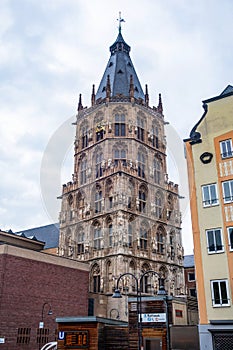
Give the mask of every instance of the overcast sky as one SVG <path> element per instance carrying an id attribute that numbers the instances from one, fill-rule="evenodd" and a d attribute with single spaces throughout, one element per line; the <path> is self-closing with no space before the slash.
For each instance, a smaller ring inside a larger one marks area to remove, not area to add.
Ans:
<path id="1" fill-rule="evenodd" d="M 183 232 L 183 241 L 186 253 L 192 253 L 192 240 L 188 207 L 185 164 L 183 156 L 182 139 L 188 137 L 191 129 L 203 114 L 202 100 L 219 95 L 228 84 L 233 84 L 232 71 L 232 51 L 233 35 L 232 24 L 233 0 L 196 0 L 191 2 L 187 0 L 100 0 L 0 0 L 0 167 L 1 171 L 0 192 L 0 228 L 16 231 L 43 225 L 58 221 L 60 202 L 57 198 L 61 193 L 62 184 L 71 180 L 73 169 L 73 159 L 74 123 L 79 93 L 83 94 L 83 104 L 90 107 L 91 85 L 95 83 L 97 89 L 110 55 L 109 47 L 115 40 L 118 34 L 117 21 L 119 10 L 126 22 L 122 24 L 122 33 L 125 40 L 131 47 L 131 58 L 143 88 L 148 83 L 151 106 L 158 104 L 158 93 L 162 94 L 165 118 L 168 123 L 169 179 L 181 184 L 181 195 L 185 196 L 182 206 L 184 227 Z"/>

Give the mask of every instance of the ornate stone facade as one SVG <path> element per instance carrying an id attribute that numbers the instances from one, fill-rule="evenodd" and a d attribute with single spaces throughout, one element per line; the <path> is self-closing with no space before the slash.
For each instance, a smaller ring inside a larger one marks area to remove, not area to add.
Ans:
<path id="1" fill-rule="evenodd" d="M 161 274 L 165 279 L 165 287 L 170 295 L 184 294 L 183 249 L 181 239 L 181 218 L 179 204 L 178 186 L 168 181 L 166 161 L 166 138 L 164 132 L 164 120 L 161 96 L 159 98 L 158 107 L 150 107 L 147 87 L 144 95 L 129 56 L 129 46 L 124 42 L 120 30 L 117 40 L 111 47 L 111 56 L 96 96 L 93 85 L 91 108 L 83 108 L 80 95 L 76 124 L 76 130 L 73 180 L 63 186 L 60 220 L 60 235 L 59 254 L 65 257 L 88 262 L 90 266 L 90 297 L 95 300 L 94 315 L 109 317 L 112 310 L 116 309 L 116 302 L 111 296 L 116 286 L 116 281 L 120 274 L 129 272 L 139 277 L 142 272 L 153 270 Z M 158 290 L 158 277 L 147 275 L 142 282 L 142 293 L 153 294 Z M 114 89 L 122 84 L 121 75 L 125 75 L 125 81 L 128 81 L 128 94 L 113 93 Z M 135 293 L 135 284 L 124 278 L 121 287 L 126 294 Z M 120 316 L 123 320 L 127 316 L 123 304 L 117 307 L 121 311 Z M 116 68 L 114 72 L 110 71 L 115 64 Z M 103 88 L 103 80 L 106 75 L 106 82 Z"/>

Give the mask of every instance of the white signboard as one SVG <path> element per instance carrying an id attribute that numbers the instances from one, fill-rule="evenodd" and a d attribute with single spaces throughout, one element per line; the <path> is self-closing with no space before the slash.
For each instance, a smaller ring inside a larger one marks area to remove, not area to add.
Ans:
<path id="1" fill-rule="evenodd" d="M 147 314 L 141 314 L 141 321 L 144 322 L 166 322 L 166 313 L 151 313 Z"/>
<path id="2" fill-rule="evenodd" d="M 4 337 L 0 337 L 0 344 L 6 343 L 5 342 L 5 338 Z"/>
<path id="3" fill-rule="evenodd" d="M 44 328 L 44 322 L 39 322 L 39 328 L 42 329 Z"/>

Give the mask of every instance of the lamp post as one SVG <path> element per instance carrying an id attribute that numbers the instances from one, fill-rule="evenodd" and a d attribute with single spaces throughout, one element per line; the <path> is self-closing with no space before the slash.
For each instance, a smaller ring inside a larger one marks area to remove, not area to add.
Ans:
<path id="1" fill-rule="evenodd" d="M 167 294 L 164 287 L 164 278 L 162 278 L 160 274 L 155 271 L 151 270 L 149 270 L 145 272 L 138 278 L 133 274 L 129 272 L 124 273 L 118 277 L 115 291 L 112 297 L 115 298 L 122 298 L 121 291 L 120 293 L 119 287 L 119 283 L 122 278 L 127 275 L 133 277 L 136 283 L 137 299 L 137 319 L 138 339 L 138 350 L 141 350 L 142 346 L 142 328 L 141 307 L 141 301 L 142 283 L 143 277 L 148 274 L 158 275 L 159 285 L 159 289 L 157 293 L 157 295 L 165 295 Z"/>
<path id="2" fill-rule="evenodd" d="M 50 315 L 52 315 L 52 311 L 51 304 L 47 302 L 45 302 L 42 307 L 41 320 L 39 327 L 40 328 L 44 328 L 44 310 L 46 305 L 48 305 L 49 309 L 47 314 Z"/>

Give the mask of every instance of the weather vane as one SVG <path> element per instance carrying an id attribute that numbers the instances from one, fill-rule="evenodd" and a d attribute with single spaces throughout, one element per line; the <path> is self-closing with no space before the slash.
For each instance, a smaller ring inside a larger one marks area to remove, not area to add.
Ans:
<path id="1" fill-rule="evenodd" d="M 121 12 L 119 12 L 119 18 L 117 20 L 119 21 L 119 25 L 118 30 L 119 28 L 119 33 L 121 33 L 121 22 L 125 22 L 126 21 L 122 18 L 121 17 Z"/>

